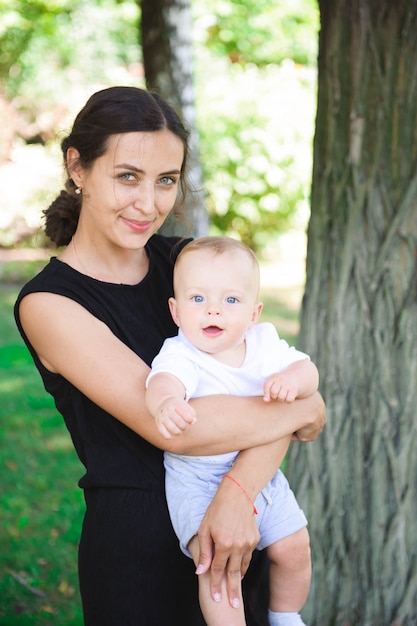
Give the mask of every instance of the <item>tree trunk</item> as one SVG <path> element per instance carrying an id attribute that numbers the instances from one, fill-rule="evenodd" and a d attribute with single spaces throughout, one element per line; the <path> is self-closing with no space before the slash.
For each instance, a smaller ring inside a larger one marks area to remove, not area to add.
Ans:
<path id="1" fill-rule="evenodd" d="M 198 236 L 207 235 L 208 217 L 205 209 L 202 190 L 203 184 L 202 168 L 200 167 L 192 70 L 192 33 L 191 0 L 140 0 L 141 11 L 142 45 L 146 82 L 148 89 L 156 91 L 177 109 L 190 133 L 190 150 L 188 162 L 188 178 L 193 191 L 184 208 L 184 221 L 178 221 L 174 215 L 170 216 L 160 231 L 166 234 L 176 234 Z"/>
<path id="2" fill-rule="evenodd" d="M 328 423 L 321 437 L 313 444 L 293 444 L 289 460 L 288 477 L 310 521 L 314 570 L 312 590 L 304 615 L 309 626 L 415 626 L 417 622 L 417 212 L 417 0 L 320 0 L 321 24 L 319 50 L 318 104 L 314 150 L 311 217 L 308 234 L 307 274 L 299 346 L 311 354 L 321 372 L 321 389 L 328 408 Z"/>

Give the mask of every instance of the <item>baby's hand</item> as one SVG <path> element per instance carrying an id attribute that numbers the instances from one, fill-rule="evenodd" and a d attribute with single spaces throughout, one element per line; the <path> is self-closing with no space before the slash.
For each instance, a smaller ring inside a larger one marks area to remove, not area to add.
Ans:
<path id="1" fill-rule="evenodd" d="M 157 428 L 164 438 L 169 439 L 182 433 L 184 430 L 197 421 L 195 410 L 184 400 L 174 397 L 170 397 L 162 402 L 155 417 Z"/>
<path id="2" fill-rule="evenodd" d="M 272 375 L 264 382 L 264 395 L 263 397 L 264 401 L 268 402 L 272 400 L 278 400 L 289 403 L 293 402 L 297 397 L 299 393 L 299 385 L 297 377 L 288 372 L 280 372 Z"/>

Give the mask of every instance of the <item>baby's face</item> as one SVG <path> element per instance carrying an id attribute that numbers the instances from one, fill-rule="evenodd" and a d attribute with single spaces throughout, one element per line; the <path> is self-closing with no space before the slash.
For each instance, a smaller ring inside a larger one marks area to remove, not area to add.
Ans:
<path id="1" fill-rule="evenodd" d="M 174 284 L 176 298 L 170 301 L 171 312 L 175 321 L 190 342 L 199 349 L 212 354 L 216 354 L 239 347 L 244 340 L 245 333 L 258 319 L 262 306 L 257 301 L 259 285 L 259 274 L 258 269 L 244 251 L 234 250 L 215 254 L 209 250 L 193 250 L 184 255 L 176 266 Z"/>

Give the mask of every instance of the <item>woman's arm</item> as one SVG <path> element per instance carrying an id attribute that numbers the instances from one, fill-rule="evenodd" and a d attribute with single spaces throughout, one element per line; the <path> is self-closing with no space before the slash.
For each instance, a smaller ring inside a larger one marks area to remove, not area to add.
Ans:
<path id="1" fill-rule="evenodd" d="M 290 405 L 263 402 L 262 398 L 240 398 L 228 396 L 214 396 L 191 401 L 198 414 L 198 421 L 176 438 L 167 440 L 160 434 L 145 404 L 145 381 L 150 369 L 140 358 L 114 335 L 107 326 L 92 315 L 79 304 L 65 297 L 47 293 L 34 293 L 25 297 L 20 304 L 20 318 L 24 330 L 42 362 L 51 371 L 61 374 L 91 400 L 155 446 L 172 452 L 188 454 L 214 454 L 240 450 L 269 443 L 304 428 L 316 430 L 317 416 L 309 399 L 297 401 Z"/>
<path id="2" fill-rule="evenodd" d="M 289 436 L 274 443 L 242 451 L 238 456 L 233 466 L 228 473 L 234 480 L 223 479 L 219 486 L 216 494 L 207 510 L 198 533 L 200 551 L 199 572 L 203 573 L 211 567 L 211 589 L 212 597 L 221 593 L 221 580 L 226 571 L 229 602 L 233 605 L 233 600 L 239 597 L 240 580 L 249 566 L 253 551 L 259 540 L 259 533 L 256 521 L 254 505 L 256 497 L 274 475 L 284 459 L 290 442 Z"/>
<path id="3" fill-rule="evenodd" d="M 288 436 L 270 444 L 254 447 L 241 451 L 229 473 L 241 485 L 242 489 L 228 479 L 222 481 L 208 509 L 198 532 L 200 551 L 201 572 L 206 571 L 211 565 L 211 587 L 212 597 L 221 591 L 221 580 L 226 570 L 229 601 L 233 606 L 233 601 L 238 595 L 240 577 L 246 573 L 253 550 L 259 540 L 259 535 L 252 506 L 249 500 L 253 502 L 275 473 L 283 461 L 292 437 Z M 301 441 L 304 436 L 307 442 L 315 439 L 322 430 L 326 419 L 325 407 L 322 397 L 316 392 L 304 400 L 297 401 L 290 405 L 283 403 L 273 403 L 281 406 L 297 406 L 297 411 L 306 412 L 312 417 L 310 426 L 305 426 L 297 439 Z M 300 416 L 293 414 L 295 419 Z"/>

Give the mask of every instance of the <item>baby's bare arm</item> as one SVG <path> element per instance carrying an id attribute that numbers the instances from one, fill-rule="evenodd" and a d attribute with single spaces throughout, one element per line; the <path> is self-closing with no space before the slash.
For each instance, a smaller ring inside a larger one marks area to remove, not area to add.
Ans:
<path id="1" fill-rule="evenodd" d="M 318 390 L 319 376 L 317 368 L 313 362 L 308 359 L 303 359 L 292 364 L 282 371 L 273 374 L 265 381 L 264 388 L 264 399 L 267 403 L 271 400 L 279 400 L 285 402 L 292 402 L 297 398 L 306 398 Z"/>
<path id="2" fill-rule="evenodd" d="M 146 405 L 149 411 L 153 416 L 159 431 L 165 439 L 169 439 L 173 436 L 181 434 L 188 426 L 196 422 L 196 414 L 193 408 L 185 401 L 185 389 L 183 384 L 178 378 L 171 374 L 167 373 L 157 373 L 149 380 L 146 392 Z"/>

